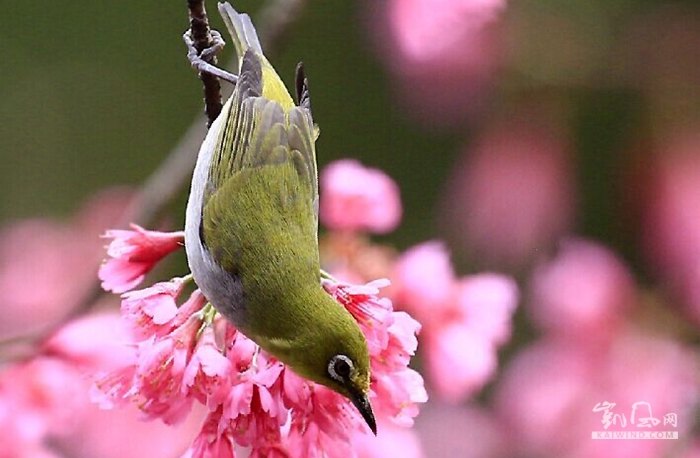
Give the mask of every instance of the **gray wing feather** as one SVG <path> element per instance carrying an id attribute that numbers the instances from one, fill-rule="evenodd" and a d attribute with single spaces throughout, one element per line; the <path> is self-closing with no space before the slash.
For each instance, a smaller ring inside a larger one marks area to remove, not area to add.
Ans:
<path id="1" fill-rule="evenodd" d="M 239 57 L 243 55 L 250 48 L 262 55 L 263 53 L 256 30 L 249 16 L 244 13 L 238 13 L 229 3 L 219 3 L 218 8 L 233 39 Z"/>
<path id="2" fill-rule="evenodd" d="M 249 50 L 245 53 L 241 67 L 240 76 L 233 94 L 230 109 L 221 114 L 227 117 L 217 142 L 209 169 L 207 189 L 209 193 L 204 200 L 205 204 L 210 195 L 218 189 L 236 170 L 240 170 L 245 164 L 251 138 L 255 125 L 254 118 L 256 102 L 262 99 L 262 70 L 260 61 L 255 52 Z"/>
<path id="3" fill-rule="evenodd" d="M 293 160 L 298 173 L 308 180 L 312 188 L 313 202 L 313 206 L 316 218 L 316 225 L 318 225 L 318 178 L 315 148 L 316 128 L 313 122 L 310 111 L 303 106 L 294 108 L 288 113 L 288 137 L 289 147 L 293 152 Z"/>
<path id="4" fill-rule="evenodd" d="M 249 50 L 244 54 L 239 79 L 233 95 L 230 109 L 222 114 L 227 117 L 215 148 L 208 174 L 207 191 L 203 200 L 204 206 L 215 192 L 235 173 L 245 168 L 261 166 L 265 164 L 280 163 L 291 159 L 299 175 L 310 185 L 313 198 L 313 205 L 318 223 L 318 183 L 315 151 L 316 127 L 313 123 L 308 101 L 308 89 L 304 90 L 304 105 L 289 109 L 286 113 L 279 103 L 262 97 L 262 71 L 260 59 L 254 51 Z"/>

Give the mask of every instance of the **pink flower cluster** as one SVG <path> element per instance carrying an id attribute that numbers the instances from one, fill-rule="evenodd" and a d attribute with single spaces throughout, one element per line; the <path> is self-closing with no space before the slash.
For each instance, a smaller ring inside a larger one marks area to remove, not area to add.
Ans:
<path id="1" fill-rule="evenodd" d="M 114 239 L 107 253 L 112 256 L 102 266 L 100 276 L 114 291 L 127 291 L 122 296 L 122 317 L 134 339 L 135 351 L 133 360 L 99 378 L 93 391 L 93 399 L 105 408 L 129 404 L 138 405 L 144 419 L 160 419 L 169 424 L 177 424 L 185 418 L 195 402 L 206 406 L 207 415 L 200 432 L 184 456 L 234 457 L 236 446 L 248 447 L 252 457 L 327 457 L 354 456 L 353 441 L 369 432 L 358 412 L 347 399 L 327 388 L 301 378 L 255 344 L 218 315 L 197 289 L 179 306 L 179 302 L 189 278 L 177 278 L 142 289 L 129 291 L 166 252 L 179 246 L 182 233 L 155 233 L 136 227 L 134 231 L 115 231 L 108 233 Z M 325 289 L 356 318 L 368 341 L 372 371 L 370 398 L 379 421 L 410 427 L 418 411 L 416 404 L 428 400 L 421 376 L 407 365 L 415 352 L 420 325 L 404 312 L 394 312 L 391 301 L 376 295 L 386 282 L 379 281 L 362 286 L 353 286 L 326 281 Z"/>
<path id="2" fill-rule="evenodd" d="M 480 390 L 495 373 L 497 366 L 497 349 L 510 339 L 511 318 L 518 302 L 518 287 L 510 277 L 497 274 L 484 274 L 457 278 L 450 261 L 447 249 L 440 242 L 426 242 L 410 249 L 398 257 L 392 256 L 365 241 L 362 227 L 346 224 L 341 227 L 334 225 L 333 215 L 324 211 L 322 205 L 321 220 L 326 226 L 345 232 L 342 238 L 333 233 L 326 234 L 325 240 L 334 240 L 330 247 L 337 252 L 332 257 L 331 273 L 355 279 L 365 279 L 369 276 L 363 269 L 373 271 L 375 265 L 386 265 L 384 274 L 393 280 L 388 293 L 397 306 L 413 314 L 422 324 L 423 354 L 432 387 L 440 398 L 454 402 L 462 400 Z M 382 206 L 394 201 L 393 186 L 366 186 L 365 176 L 379 172 L 366 169 L 354 161 L 339 161 L 328 166 L 322 173 L 321 177 L 342 176 L 344 185 L 323 195 L 327 208 L 347 208 L 346 202 L 352 201 L 355 208 L 363 209 L 357 216 L 346 213 L 345 218 L 357 220 L 385 210 Z M 386 182 L 391 180 L 385 175 L 376 181 Z"/>
<path id="3" fill-rule="evenodd" d="M 332 230 L 351 231 L 368 231 L 376 233 L 384 233 L 392 231 L 398 226 L 401 216 L 401 207 L 398 187 L 391 178 L 379 170 L 365 167 L 355 160 L 340 160 L 328 165 L 321 173 L 321 190 L 322 198 L 320 206 L 320 214 L 325 226 Z"/>
<path id="4" fill-rule="evenodd" d="M 119 318 L 117 313 L 99 311 L 65 322 L 77 309 L 113 307 L 115 301 L 111 298 L 87 303 L 88 292 L 94 287 L 94 276 L 103 248 L 97 234 L 106 226 L 113 225 L 121 218 L 130 193 L 111 188 L 93 198 L 69 221 L 37 219 L 12 223 L 0 231 L 0 284 L 3 292 L 2 317 L 0 329 L 0 456 L 9 458 L 22 457 L 56 458 L 74 456 L 85 458 L 137 458 L 145 456 L 163 458 L 175 456 L 187 446 L 184 440 L 196 420 L 196 413 L 176 429 L 155 423 L 145 425 L 138 420 L 136 408 L 106 412 L 91 403 L 88 394 L 91 382 L 88 375 L 118 367 L 133 358 L 134 347 L 123 344 L 131 340 L 117 325 Z"/>
<path id="5" fill-rule="evenodd" d="M 511 338 L 511 319 L 518 302 L 518 288 L 514 280 L 504 275 L 488 273 L 457 278 L 450 263 L 449 255 L 443 244 L 436 242 L 426 242 L 407 251 L 397 261 L 393 278 L 396 286 L 394 301 L 415 315 L 424 324 L 424 333 L 426 364 L 432 387 L 443 400 L 454 402 L 460 401 L 473 394 L 484 386 L 497 371 L 497 349 Z"/>
<path id="6" fill-rule="evenodd" d="M 495 410 L 513 440 L 515 452 L 528 456 L 619 457 L 633 456 L 650 458 L 670 455 L 674 441 L 622 440 L 617 441 L 591 440 L 591 431 L 677 431 L 680 438 L 689 436 L 698 397 L 697 359 L 690 348 L 662 333 L 651 335 L 629 318 L 630 312 L 641 305 L 639 292 L 625 263 L 607 247 L 589 240 L 571 239 L 563 242 L 557 255 L 535 268 L 531 283 L 531 291 L 527 306 L 534 324 L 542 333 L 542 337 L 518 352 L 506 368 L 495 390 Z M 611 413 L 619 416 L 614 425 L 605 425 L 602 411 L 593 408 L 603 402 L 613 403 Z M 646 427 L 638 426 L 641 417 L 654 417 L 659 421 Z M 676 425 L 663 424 L 664 416 L 670 413 L 677 415 Z M 639 402 L 644 402 L 637 414 L 637 423 L 633 423 L 632 407 Z"/>

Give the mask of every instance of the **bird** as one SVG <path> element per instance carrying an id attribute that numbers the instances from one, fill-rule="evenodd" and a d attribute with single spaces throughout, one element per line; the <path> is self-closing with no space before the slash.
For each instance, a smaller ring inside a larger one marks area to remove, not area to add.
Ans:
<path id="1" fill-rule="evenodd" d="M 229 3 L 219 3 L 219 10 L 230 33 L 238 58 L 238 72 L 233 92 L 212 124 L 199 151 L 192 179 L 185 217 L 185 247 L 189 266 L 196 284 L 212 306 L 241 332 L 300 376 L 325 386 L 346 397 L 353 403 L 372 432 L 377 433 L 376 421 L 369 398 L 371 373 L 367 342 L 357 322 L 348 311 L 323 289 L 318 243 L 318 219 L 319 197 L 315 144 L 319 131 L 312 117 L 308 83 L 302 64 L 297 66 L 295 82 L 297 101 L 293 100 L 284 83 L 263 53 L 256 30 L 248 14 L 238 13 Z"/>

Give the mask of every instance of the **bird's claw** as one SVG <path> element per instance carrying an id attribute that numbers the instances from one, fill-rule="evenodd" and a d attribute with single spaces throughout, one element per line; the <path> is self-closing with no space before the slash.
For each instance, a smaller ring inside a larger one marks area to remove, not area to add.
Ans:
<path id="1" fill-rule="evenodd" d="M 188 47 L 187 57 L 193 68 L 200 72 L 208 73 L 218 78 L 236 85 L 238 76 L 224 70 L 208 62 L 211 58 L 225 46 L 225 42 L 218 31 L 211 30 L 212 40 L 212 45 L 199 52 L 196 48 L 190 32 L 192 31 L 188 30 L 183 35 L 183 39 Z"/>

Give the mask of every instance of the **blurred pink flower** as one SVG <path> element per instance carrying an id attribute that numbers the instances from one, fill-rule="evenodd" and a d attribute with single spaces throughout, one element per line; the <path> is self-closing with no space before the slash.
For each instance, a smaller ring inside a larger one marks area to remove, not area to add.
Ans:
<path id="1" fill-rule="evenodd" d="M 499 345 L 505 344 L 510 340 L 512 328 L 512 318 L 519 300 L 519 290 L 515 280 L 508 276 L 492 273 L 483 273 L 464 277 L 460 280 L 457 286 L 457 303 L 465 324 L 474 333 L 490 344 Z"/>
<path id="2" fill-rule="evenodd" d="M 182 437 L 194 433 L 196 417 L 191 418 L 180 428 L 171 428 L 157 424 L 145 425 L 137 419 L 137 410 L 132 406 L 119 412 L 103 412 L 90 402 L 87 394 L 91 375 L 97 371 L 113 369 L 133 360 L 134 348 L 123 344 L 131 341 L 118 324 L 118 314 L 102 314 L 85 316 L 67 325 L 45 343 L 41 350 L 43 354 L 26 362 L 5 367 L 0 373 L 0 441 L 3 445 L 2 456 L 70 456 L 111 458 L 170 457 L 185 450 L 186 440 Z"/>
<path id="3" fill-rule="evenodd" d="M 581 239 L 569 239 L 563 241 L 555 258 L 537 267 L 534 271 L 531 288 L 532 292 L 528 309 L 534 323 L 543 330 L 567 339 L 578 339 L 590 343 L 594 340 L 608 340 L 622 324 L 626 313 L 636 300 L 636 291 L 633 277 L 622 260 L 605 247 L 594 242 Z"/>
<path id="4" fill-rule="evenodd" d="M 124 294 L 122 311 L 127 314 L 130 326 L 125 328 L 136 340 L 135 356 L 99 379 L 92 399 L 108 409 L 114 405 L 137 404 L 146 419 L 159 418 L 174 425 L 186 416 L 195 400 L 207 407 L 208 415 L 199 435 L 184 456 L 198 456 L 202 453 L 218 453 L 231 457 L 234 443 L 251 448 L 251 456 L 310 457 L 352 455 L 349 439 L 356 434 L 368 434 L 368 428 L 353 405 L 345 398 L 327 388 L 298 377 L 274 358 L 263 351 L 219 316 L 212 319 L 211 308 L 198 290 L 172 314 L 171 305 L 159 306 L 163 293 L 167 304 L 175 303 L 182 291 L 181 279 Z M 409 427 L 418 413 L 416 404 L 427 400 L 422 377 L 407 366 L 418 345 L 415 336 L 421 326 L 404 312 L 394 312 L 390 300 L 377 297 L 380 287 L 386 286 L 387 281 L 378 281 L 358 286 L 339 284 L 325 281 L 326 290 L 357 319 L 369 342 L 372 369 L 371 396 L 376 417 Z M 160 307 L 167 309 L 160 326 L 153 326 Z"/>
<path id="5" fill-rule="evenodd" d="M 87 372 L 111 370 L 122 366 L 135 360 L 135 347 L 127 344 L 132 342 L 132 338 L 119 323 L 120 315 L 115 312 L 103 312 L 90 314 L 69 322 L 50 337 L 43 345 L 41 352 L 58 358 L 79 368 L 85 368 Z"/>
<path id="6" fill-rule="evenodd" d="M 485 97 L 486 89 L 500 61 L 500 46 L 495 25 L 506 5 L 505 0 L 393 0 L 386 2 L 366 2 L 366 16 L 374 44 L 398 85 L 398 101 L 407 107 L 407 113 L 431 124 L 454 123 L 473 111 Z"/>
<path id="7" fill-rule="evenodd" d="M 424 352 L 426 368 L 430 377 L 431 386 L 441 400 L 456 403 L 472 395 L 489 381 L 497 369 L 497 348 L 509 340 L 511 332 L 511 320 L 518 301 L 518 287 L 514 280 L 504 275 L 484 274 L 456 278 L 447 249 L 440 242 L 426 242 L 410 249 L 400 256 L 394 267 L 395 288 L 394 293 L 396 302 L 419 318 L 424 327 L 423 338 L 425 342 Z"/>
<path id="8" fill-rule="evenodd" d="M 415 315 L 424 325 L 442 322 L 451 319 L 455 312 L 457 305 L 453 300 L 456 275 L 452 266 L 447 248 L 441 242 L 431 241 L 422 243 L 407 250 L 398 258 L 394 266 L 393 278 L 397 293 L 396 301 L 403 307 Z"/>
<path id="9" fill-rule="evenodd" d="M 697 360 L 693 353 L 676 342 L 663 338 L 653 337 L 632 327 L 620 330 L 608 347 L 590 347 L 584 342 L 547 337 L 518 353 L 505 370 L 495 391 L 495 407 L 521 454 L 548 457 L 626 457 L 630 456 L 651 458 L 669 456 L 674 441 L 623 440 L 615 441 L 591 440 L 591 432 L 605 430 L 602 411 L 593 411 L 596 405 L 605 401 L 614 403 L 612 413 L 625 415 L 625 426 L 619 418 L 608 430 L 639 431 L 640 427 L 632 422 L 631 411 L 634 404 L 641 401 L 650 403 L 653 415 L 661 421 L 666 413 L 676 413 L 678 417 L 677 428 L 662 422 L 644 431 L 676 430 L 681 438 L 690 433 L 698 397 Z"/>
<path id="10" fill-rule="evenodd" d="M 685 304 L 685 311 L 700 326 L 700 135 L 693 133 L 679 135 L 668 142 L 658 156 L 652 172 L 651 191 L 647 194 L 649 201 L 644 221 L 644 244 L 649 257 L 656 267 L 661 278 L 665 280 L 669 287 Z"/>
<path id="11" fill-rule="evenodd" d="M 497 19 L 506 4 L 505 0 L 413 0 L 409 1 L 390 1 L 390 9 L 392 20 L 391 25 L 401 47 L 401 51 L 409 58 L 420 61 L 435 59 L 436 54 L 447 53 L 453 51 L 463 44 L 464 37 L 471 35 L 473 31 Z"/>
<path id="12" fill-rule="evenodd" d="M 107 258 L 100 268 L 98 275 L 102 282 L 103 289 L 117 293 L 128 291 L 139 285 L 143 280 L 148 272 L 166 255 L 183 246 L 184 240 L 184 231 L 167 233 L 147 230 L 135 224 L 131 224 L 132 230 L 108 230 L 103 237 L 112 239 L 107 249 Z"/>
<path id="13" fill-rule="evenodd" d="M 76 369 L 60 361 L 50 358 L 37 358 L 26 363 L 12 366 L 0 373 L 0 435 L 4 449 L 17 450 L 18 455 L 22 449 L 35 448 L 43 444 L 49 434 L 66 431 L 76 426 L 74 421 L 81 412 L 81 397 L 80 384 L 76 384 L 80 377 Z"/>
<path id="14" fill-rule="evenodd" d="M 39 332 L 56 323 L 84 300 L 94 286 L 94 271 L 98 264 L 102 247 L 99 239 L 95 234 L 116 223 L 126 204 L 129 194 L 122 190 L 109 190 L 101 193 L 85 203 L 78 213 L 71 220 L 63 222 L 46 219 L 35 219 L 13 222 L 0 229 L 0 290 L 3 296 L 0 326 L 0 340 Z"/>
<path id="15" fill-rule="evenodd" d="M 320 192 L 322 196 L 320 207 L 320 218 L 322 223 L 330 229 L 345 231 L 367 231 L 375 233 L 384 233 L 392 231 L 398 226 L 402 213 L 399 190 L 394 181 L 382 171 L 366 167 L 354 160 L 340 160 L 327 165 L 322 171 L 320 177 Z"/>
<path id="16" fill-rule="evenodd" d="M 421 444 L 415 431 L 410 429 L 397 427 L 389 423 L 379 423 L 378 430 L 382 432 L 376 436 L 361 434 L 353 435 L 352 446 L 356 453 L 358 458 L 384 458 L 388 457 L 417 458 L 422 458 L 425 456 L 422 450 Z"/>
<path id="17" fill-rule="evenodd" d="M 539 126 L 545 122 L 535 120 L 542 116 L 535 112 L 523 114 L 510 121 L 498 123 L 479 139 L 474 148 L 463 153 L 448 182 L 441 207 L 441 221 L 453 242 L 467 249 L 470 255 L 485 265 L 523 265 L 536 256 L 539 250 L 548 248 L 570 227 L 574 205 L 574 178 L 570 159 L 560 134 L 549 125 Z"/>
<path id="18" fill-rule="evenodd" d="M 422 411 L 415 428 L 420 436 L 426 456 L 431 457 L 490 458 L 516 457 L 512 452 L 514 440 L 506 434 L 507 432 L 491 411 L 475 404 L 464 404 L 456 405 L 430 402 Z M 385 456 L 394 456 L 390 454 Z"/>
<path id="19" fill-rule="evenodd" d="M 586 389 L 591 383 L 592 365 L 591 356 L 577 346 L 547 339 L 521 350 L 505 369 L 500 378 L 495 394 L 495 410 L 518 448 L 526 455 L 565 456 L 565 451 L 577 437 L 583 437 L 577 426 L 580 418 L 590 417 L 595 402 L 586 405 Z M 586 438 L 590 441 L 590 431 L 584 432 Z"/>
<path id="20" fill-rule="evenodd" d="M 688 448 L 682 456 L 682 458 L 700 458 L 700 439 L 696 439 Z"/>
<path id="21" fill-rule="evenodd" d="M 496 349 L 480 336 L 474 333 L 470 327 L 462 323 L 454 323 L 442 327 L 438 332 L 428 335 L 425 343 L 426 367 L 430 376 L 431 387 L 435 389 L 441 400 L 453 403 L 457 403 L 472 395 L 489 381 L 497 369 L 497 358 Z"/>

